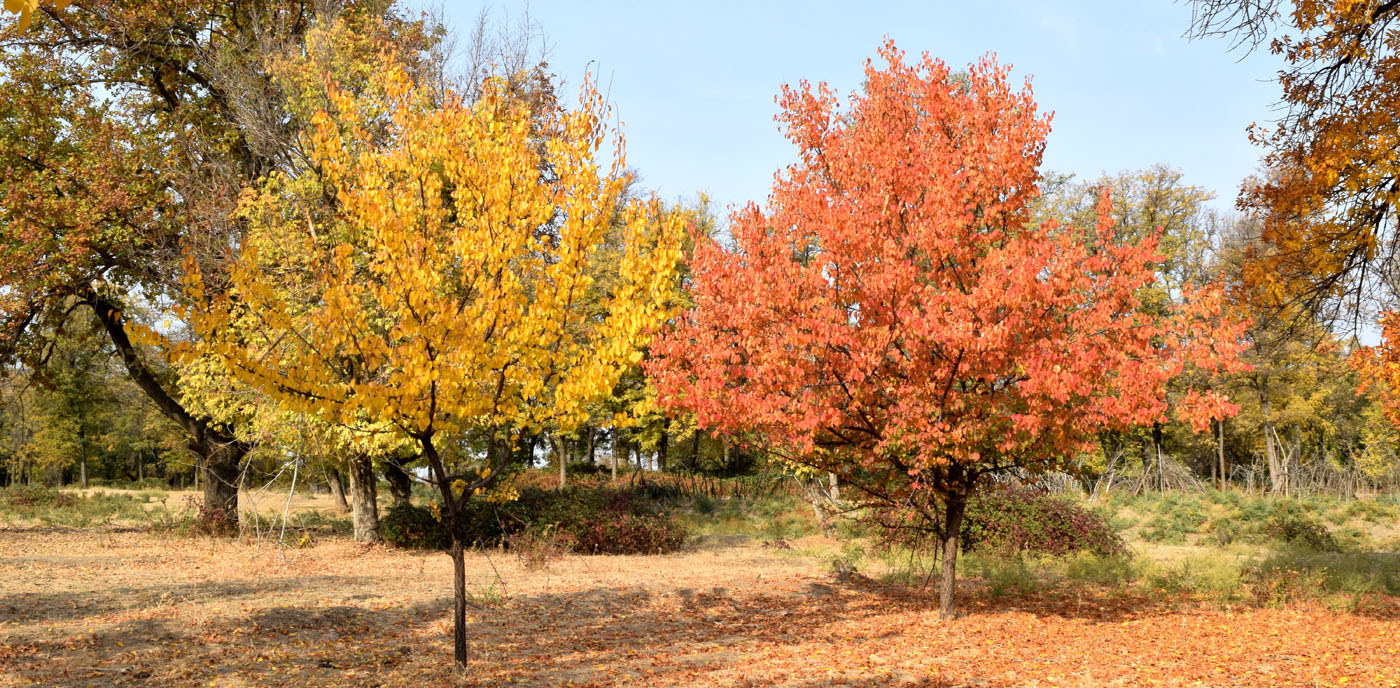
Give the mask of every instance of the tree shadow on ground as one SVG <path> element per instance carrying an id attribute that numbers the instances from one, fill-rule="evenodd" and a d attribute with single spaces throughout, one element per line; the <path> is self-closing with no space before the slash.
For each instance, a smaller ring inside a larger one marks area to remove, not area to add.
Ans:
<path id="1" fill-rule="evenodd" d="M 653 681 L 661 685 L 706 684 L 708 674 L 738 666 L 757 643 L 769 647 L 810 642 L 813 630 L 877 611 L 868 595 L 833 588 L 830 592 L 736 595 L 723 588 L 658 593 L 638 588 L 597 588 L 583 591 L 522 595 L 469 609 L 468 635 L 471 661 L 466 673 L 452 669 L 449 597 L 399 605 L 259 605 L 257 584 L 241 582 L 206 587 L 170 585 L 171 594 L 202 593 L 235 597 L 249 610 L 196 623 L 179 615 L 143 619 L 134 623 L 107 624 L 65 639 L 0 646 L 0 669 L 43 685 L 198 685 L 222 678 L 255 685 L 314 686 L 419 684 L 428 685 L 497 685 L 512 681 L 529 685 L 611 685 Z M 68 618 L 70 598 L 55 594 L 36 601 L 63 609 L 32 614 L 28 620 Z M 302 580 L 310 596 L 342 590 L 346 581 L 323 577 Z M 146 597 L 161 595 L 154 587 L 141 592 Z"/>
<path id="2" fill-rule="evenodd" d="M 176 603 L 183 601 L 216 598 L 224 600 L 248 599 L 266 595 L 271 586 L 268 582 L 239 581 L 187 583 L 143 586 L 122 586 L 104 590 L 100 594 L 82 590 L 74 591 L 31 592 L 0 594 L 0 624 L 46 623 L 81 620 L 86 618 Z M 354 579 L 342 576 L 320 576 L 300 580 L 298 584 L 327 585 L 344 584 Z"/>
<path id="3" fill-rule="evenodd" d="M 76 594 L 58 593 L 28 597 L 25 604 L 36 608 L 20 619 L 27 624 L 90 619 L 91 629 L 62 639 L 0 641 L 0 673 L 43 685 L 193 686 L 214 683 L 278 686 L 455 685 L 746 685 L 772 685 L 785 669 L 794 672 L 780 683 L 795 688 L 823 685 L 878 686 L 900 684 L 941 688 L 1009 685 L 989 678 L 902 675 L 820 678 L 827 665 L 808 654 L 826 642 L 881 645 L 875 633 L 904 634 L 910 617 L 930 618 L 937 607 L 936 592 L 857 576 L 846 584 L 812 577 L 780 590 L 618 587 L 526 594 L 477 601 L 468 611 L 469 667 L 457 672 L 451 664 L 450 600 L 447 595 L 392 601 L 381 577 L 319 576 L 283 580 L 149 586 L 113 593 L 143 600 L 178 600 L 136 620 L 101 623 L 102 609 L 127 609 L 119 605 L 86 607 Z M 1105 622 L 1189 612 L 1189 600 L 1124 595 L 1097 589 L 1041 591 L 1025 596 L 995 596 L 973 583 L 961 589 L 960 607 L 972 616 L 1015 612 Z M 197 599 L 233 602 L 214 609 L 198 606 Z M 0 604 L 15 605 L 20 601 L 9 595 Z"/>

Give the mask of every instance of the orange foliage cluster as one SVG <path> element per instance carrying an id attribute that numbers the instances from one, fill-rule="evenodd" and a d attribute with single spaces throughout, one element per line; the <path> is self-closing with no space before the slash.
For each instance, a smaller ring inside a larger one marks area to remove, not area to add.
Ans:
<path id="1" fill-rule="evenodd" d="M 1190 367 L 1209 372 L 1238 370 L 1244 325 L 1223 315 L 1219 289 L 1186 287 L 1181 306 L 1163 315 L 1148 312 L 1136 297 L 1160 261 L 1154 237 L 1140 243 L 1115 240 L 1110 207 L 1101 202 L 1096 228 L 1029 223 L 1027 205 L 1036 195 L 1048 117 L 1039 117 L 1028 86 L 1017 92 L 1007 82 L 1007 68 L 985 58 L 960 78 L 927 55 L 911 65 L 890 42 L 880 51 L 888 67 L 866 66 L 865 89 L 844 113 L 826 85 L 784 89 L 780 119 L 802 156 L 776 183 L 765 210 L 752 204 L 732 215 L 733 248 L 711 242 L 697 248 L 693 262 L 695 307 L 654 348 L 651 368 L 665 405 L 696 413 L 702 427 L 759 431 L 797 462 L 849 474 L 853 455 L 864 468 L 890 462 L 917 479 L 950 463 L 990 472 L 1016 465 L 1044 471 L 1082 449 L 1099 431 L 1162 420 L 1166 411 L 1166 383 Z M 1192 390 L 1179 405 L 1181 417 L 1200 429 L 1236 410 L 1215 391 Z"/>

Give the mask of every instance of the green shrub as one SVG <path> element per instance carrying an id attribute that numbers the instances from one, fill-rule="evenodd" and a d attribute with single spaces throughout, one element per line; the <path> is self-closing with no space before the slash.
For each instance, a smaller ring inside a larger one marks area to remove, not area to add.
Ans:
<path id="1" fill-rule="evenodd" d="M 380 519 L 379 523 L 381 535 L 388 544 L 409 549 L 425 549 L 446 550 L 450 545 L 450 533 L 433 510 L 408 504 L 392 504 Z"/>
<path id="2" fill-rule="evenodd" d="M 1104 585 L 1119 585 L 1137 578 L 1137 569 L 1132 559 L 1125 556 L 1100 556 L 1085 551 L 1066 560 L 1065 577 L 1071 581 Z"/>
<path id="3" fill-rule="evenodd" d="M 1147 542 L 1174 544 L 1183 544 L 1188 534 L 1199 533 L 1208 520 L 1204 506 L 1192 495 L 1164 495 L 1159 505 L 1159 510 L 1145 522 L 1139 532 L 1140 537 Z"/>
<path id="4" fill-rule="evenodd" d="M 1246 569 L 1243 578 L 1258 604 L 1279 605 L 1322 599 L 1328 596 L 1340 596 L 1350 602 L 1346 605 L 1354 609 L 1365 596 L 1373 594 L 1400 595 L 1400 555 L 1390 553 L 1322 552 L 1309 549 L 1295 548 L 1277 552 Z"/>
<path id="5" fill-rule="evenodd" d="M 968 568 L 985 582 L 991 595 L 995 597 L 1011 594 L 1026 595 L 1035 592 L 1041 586 L 1035 573 L 1022 556 L 969 557 Z"/>
<path id="6" fill-rule="evenodd" d="M 143 500 L 136 495 L 115 493 L 94 493 L 86 495 L 37 486 L 17 487 L 0 489 L 0 519 L 31 522 L 51 526 L 86 527 L 111 524 L 116 521 L 140 523 L 153 523 L 168 515 L 164 507 L 148 510 L 143 505 Z"/>
<path id="7" fill-rule="evenodd" d="M 1340 547 L 1325 526 L 1316 520 L 1304 514 L 1292 511 L 1282 511 L 1272 516 L 1263 526 L 1262 534 L 1269 539 L 1290 545 L 1301 547 L 1317 551 L 1331 552 L 1340 551 Z"/>

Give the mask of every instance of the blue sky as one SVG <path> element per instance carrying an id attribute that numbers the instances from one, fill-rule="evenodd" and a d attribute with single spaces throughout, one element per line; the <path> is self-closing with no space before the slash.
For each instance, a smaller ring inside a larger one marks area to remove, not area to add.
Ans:
<path id="1" fill-rule="evenodd" d="M 580 2 L 534 0 L 528 4 L 529 19 L 550 45 L 549 61 L 572 95 L 589 69 L 597 75 L 624 127 L 629 164 L 640 173 L 643 185 L 672 200 L 706 190 L 721 208 L 766 197 L 774 172 L 791 162 L 796 154 L 776 127 L 774 97 L 783 83 L 827 81 L 844 94 L 859 86 L 863 64 L 887 35 L 909 54 L 927 51 L 956 68 L 992 51 L 1020 77 L 1031 75 L 1039 107 L 1055 112 L 1043 167 L 1087 177 L 1164 162 L 1183 170 L 1185 181 L 1215 191 L 1217 208 L 1232 207 L 1240 180 L 1256 170 L 1260 152 L 1246 140 L 1246 125 L 1271 121 L 1279 87 L 1271 81 L 1280 63 L 1264 51 L 1245 57 L 1219 39 L 1187 40 L 1191 5 L 1163 0 L 1100 2 L 746 2 Z M 452 2 L 443 9 L 450 24 L 463 31 L 471 27 L 483 5 Z M 528 9 L 524 3 L 486 3 L 495 19 L 519 20 Z"/>

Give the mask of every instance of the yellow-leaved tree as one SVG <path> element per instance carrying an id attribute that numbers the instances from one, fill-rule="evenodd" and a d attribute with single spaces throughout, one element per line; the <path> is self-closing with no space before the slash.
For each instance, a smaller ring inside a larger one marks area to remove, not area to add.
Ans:
<path id="1" fill-rule="evenodd" d="M 454 658 L 460 666 L 467 661 L 465 634 L 464 511 L 469 499 L 490 489 L 521 435 L 549 427 L 568 432 L 586 417 L 588 404 L 611 391 L 622 373 L 640 359 L 651 332 L 671 314 L 685 222 L 656 201 L 634 201 L 625 207 L 621 277 L 605 296 L 605 318 L 590 317 L 581 297 L 590 287 L 591 264 L 628 181 L 621 139 L 606 126 L 607 107 L 591 82 L 584 83 L 578 108 L 537 111 L 492 78 L 472 102 L 432 84 L 420 83 L 387 52 L 378 68 L 350 83 L 327 74 L 324 101 L 299 145 L 308 158 L 301 172 L 274 175 L 245 197 L 241 211 L 249 231 L 233 268 L 216 289 L 195 279 L 187 285 L 202 346 L 221 357 L 239 380 L 274 397 L 287 409 L 346 427 L 373 449 L 383 446 L 385 432 L 417 445 L 439 494 L 454 567 Z M 442 450 L 469 435 L 484 440 L 484 455 Z M 606 164 L 598 154 L 611 140 L 615 145 Z"/>

